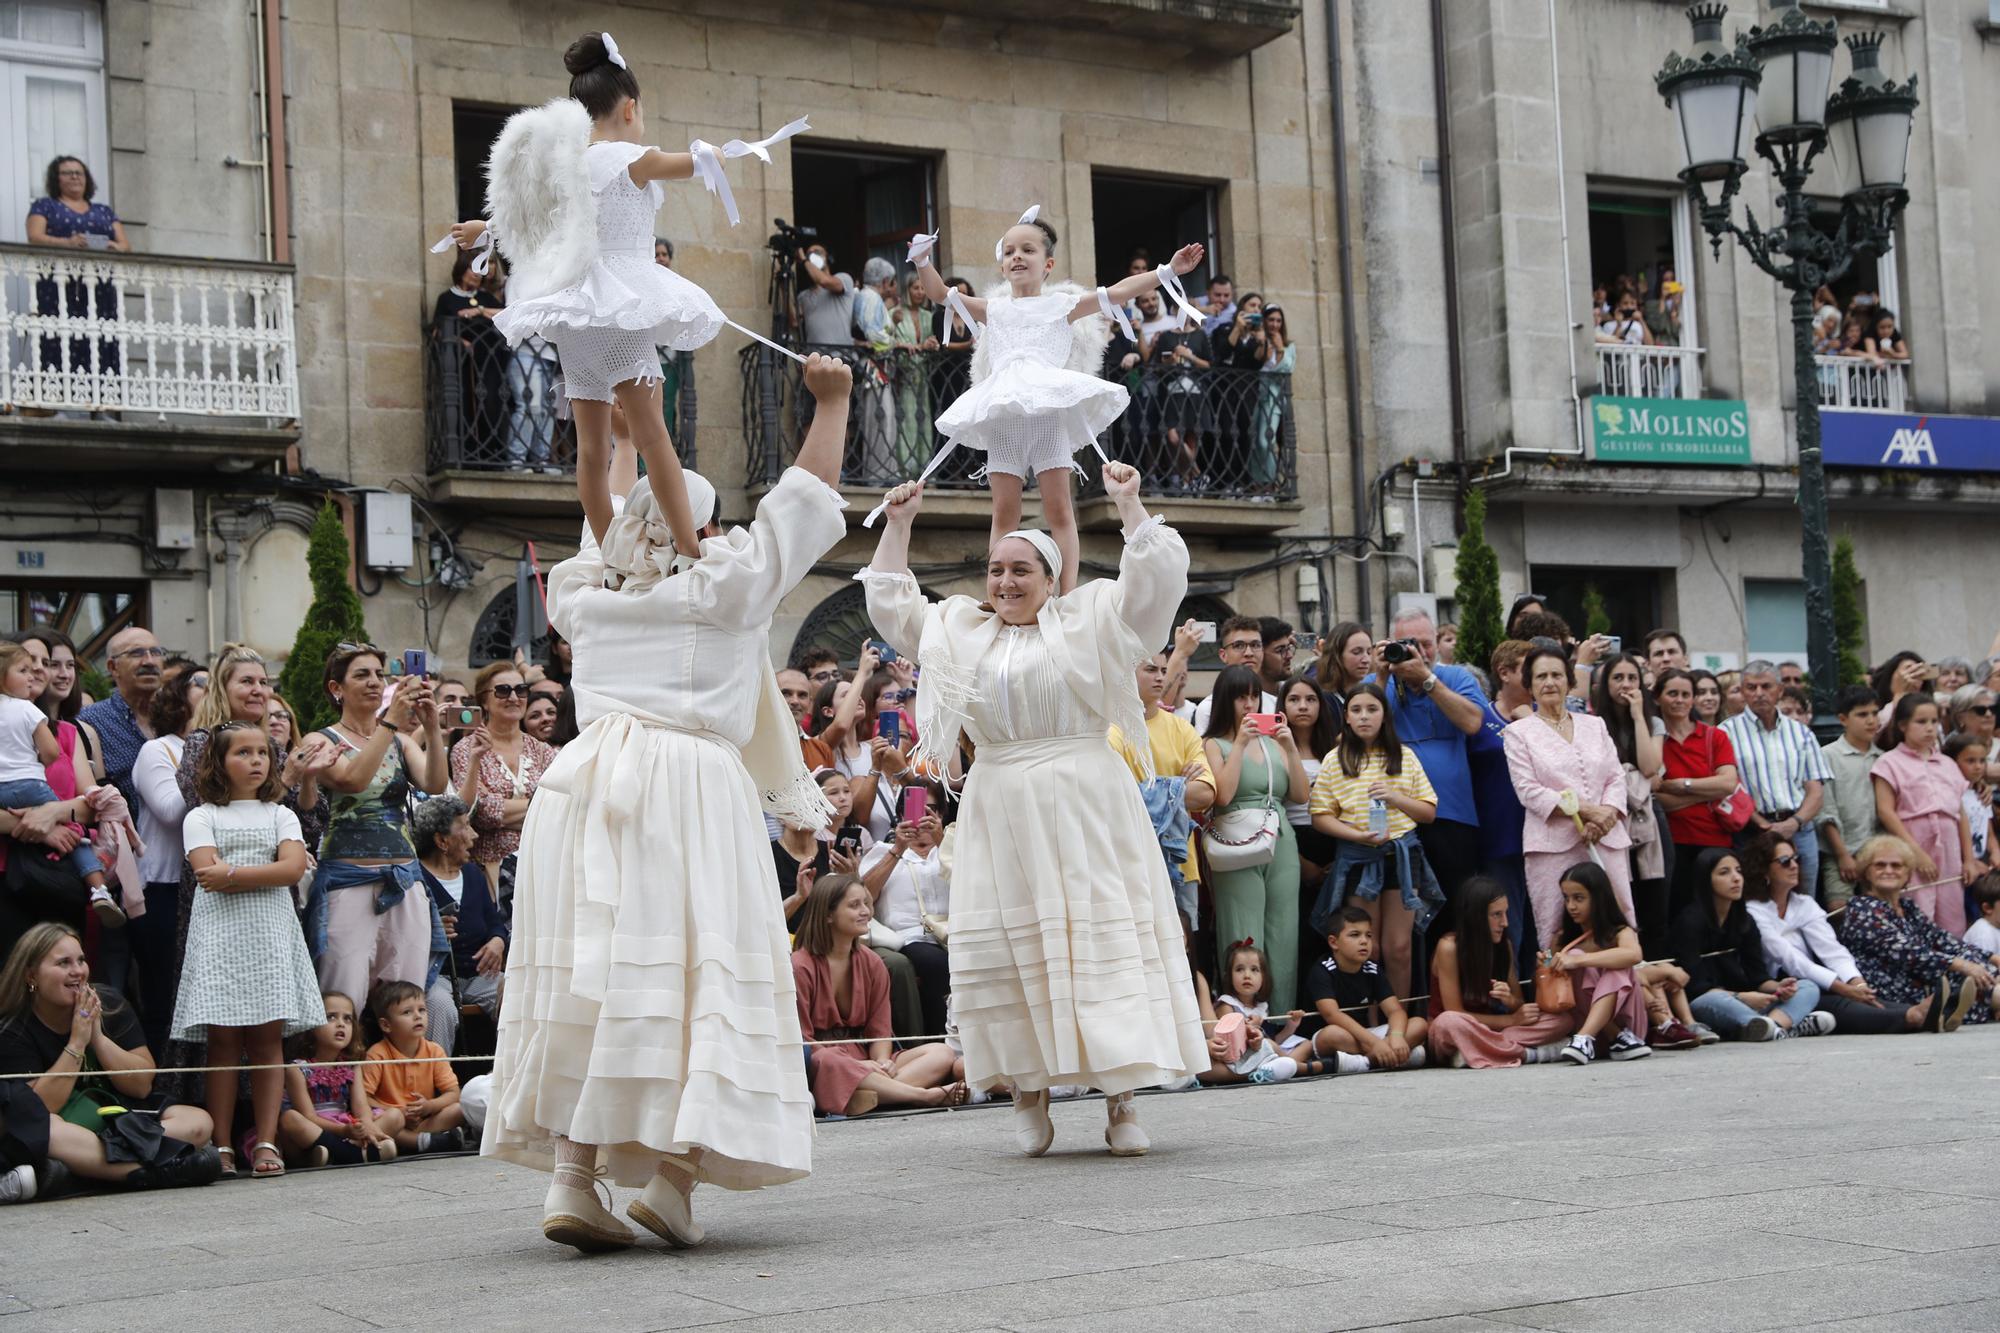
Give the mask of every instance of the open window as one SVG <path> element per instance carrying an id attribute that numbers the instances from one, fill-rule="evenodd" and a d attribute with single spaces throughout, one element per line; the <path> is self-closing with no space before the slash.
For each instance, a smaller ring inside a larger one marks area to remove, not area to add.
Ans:
<path id="1" fill-rule="evenodd" d="M 46 168 L 60 154 L 84 160 L 97 184 L 95 200 L 117 206 L 112 196 L 104 82 L 104 40 L 101 6 L 92 0 L 38 0 L 34 3 L 0 3 L 0 213 L 0 241 L 25 241 L 28 209 L 43 193 Z"/>
<path id="2" fill-rule="evenodd" d="M 1878 307 L 1895 312 L 1902 317 L 1895 246 L 1892 238 L 1890 248 L 1874 260 L 1859 258 L 1839 280 L 1830 284 L 1837 303 L 1843 311 L 1851 309 L 1855 295 L 1866 292 L 1875 296 Z M 1815 229 L 1830 237 L 1837 235 L 1841 214 L 1841 204 L 1837 199 L 1814 199 L 1812 203 L 1811 222 Z"/>
<path id="3" fill-rule="evenodd" d="M 1147 269 L 1166 261 L 1181 245 L 1200 241 L 1207 250 L 1203 265 L 1183 279 L 1190 294 L 1203 291 L 1220 262 L 1218 228 L 1219 206 L 1217 186 L 1204 182 L 1093 169 L 1091 208 L 1098 284 L 1110 285 L 1130 273 L 1135 258 L 1143 254 Z"/>
<path id="4" fill-rule="evenodd" d="M 930 156 L 794 141 L 791 151 L 796 226 L 814 228 L 838 270 L 858 276 L 867 259 L 882 256 L 902 268 L 910 238 L 936 230 L 936 160 Z"/>
<path id="5" fill-rule="evenodd" d="M 1696 266 L 1694 239 L 1685 199 L 1677 194 L 1616 191 L 1592 186 L 1588 196 L 1590 270 L 1593 289 L 1603 288 L 1614 309 L 1620 287 L 1630 287 L 1638 296 L 1656 344 L 1691 348 L 1700 346 L 1693 283 Z M 1603 312 L 1592 310 L 1589 322 L 1599 322 Z"/>

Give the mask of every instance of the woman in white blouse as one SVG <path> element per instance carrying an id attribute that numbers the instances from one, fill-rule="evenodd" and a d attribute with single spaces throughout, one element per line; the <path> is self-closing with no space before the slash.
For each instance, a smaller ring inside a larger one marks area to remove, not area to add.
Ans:
<path id="1" fill-rule="evenodd" d="M 139 975 L 137 992 L 149 1050 L 166 1051 L 175 999 L 178 898 L 184 858 L 181 829 L 188 806 L 176 778 L 194 711 L 209 689 L 209 670 L 196 666 L 169 673 L 151 700 L 149 719 L 155 737 L 143 745 L 134 761 L 132 783 L 139 802 L 133 813 L 144 849 L 138 865 L 145 884 L 146 913 L 131 920 L 128 930 Z"/>
<path id="2" fill-rule="evenodd" d="M 1822 995 L 1815 1008 L 1834 1016 L 1841 1034 L 1899 1033 L 1923 1030 L 1933 999 L 1911 1006 L 1885 1006 L 1866 981 L 1850 951 L 1839 941 L 1827 914 L 1809 894 L 1798 893 L 1801 870 L 1794 843 L 1766 832 L 1745 846 L 1741 852 L 1746 910 L 1760 931 L 1765 958 L 1773 974 L 1812 980 Z"/>
<path id="3" fill-rule="evenodd" d="M 1122 758 L 1103 741 L 1110 724 L 1129 737 L 1146 732 L 1133 666 L 1166 640 L 1187 584 L 1188 553 L 1178 534 L 1144 512 L 1136 469 L 1112 462 L 1103 468 L 1104 488 L 1120 516 L 1126 543 L 1118 580 L 1093 580 L 1060 597 L 1061 555 L 1046 533 L 1017 532 L 1000 538 L 989 554 L 983 601 L 962 595 L 931 604 L 908 569 L 908 547 L 922 489 L 910 483 L 890 492 L 887 525 L 870 568 L 862 570 L 871 620 L 887 642 L 919 665 L 917 765 L 948 773 L 964 733 L 977 745 L 957 821 L 950 956 L 953 1001 L 969 1080 L 977 1088 L 1012 1087 L 1017 1144 L 1031 1157 L 1053 1142 L 1047 1092 L 1053 1084 L 1086 1084 L 1107 1093 L 1107 1144 L 1114 1155 L 1139 1156 L 1150 1146 L 1138 1123 L 1131 1091 L 1178 1079 L 1209 1064 L 1179 920 L 1151 820 Z"/>
<path id="4" fill-rule="evenodd" d="M 862 861 L 859 878 L 874 898 L 874 923 L 895 935 L 902 954 L 915 971 L 923 1016 L 921 1034 L 934 1035 L 945 1032 L 947 998 L 950 992 L 949 963 L 945 945 L 931 934 L 924 917 L 947 918 L 950 910 L 950 881 L 940 846 L 944 836 L 940 813 L 941 788 L 927 781 L 912 783 L 905 792 L 925 791 L 929 809 L 919 821 L 899 820 L 889 841 L 876 844 Z"/>

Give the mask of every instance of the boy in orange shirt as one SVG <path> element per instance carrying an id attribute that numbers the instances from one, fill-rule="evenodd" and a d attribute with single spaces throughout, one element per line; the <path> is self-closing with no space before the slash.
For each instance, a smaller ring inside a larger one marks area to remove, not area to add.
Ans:
<path id="1" fill-rule="evenodd" d="M 442 1047 L 425 1038 L 427 1014 L 424 991 L 409 981 L 385 981 L 376 987 L 370 1003 L 384 1038 L 367 1049 L 362 1073 L 365 1091 L 376 1105 L 397 1107 L 405 1113 L 406 1127 L 394 1136 L 400 1152 L 455 1152 L 465 1148 L 459 1082 Z M 419 1059 L 422 1063 L 375 1063 Z"/>

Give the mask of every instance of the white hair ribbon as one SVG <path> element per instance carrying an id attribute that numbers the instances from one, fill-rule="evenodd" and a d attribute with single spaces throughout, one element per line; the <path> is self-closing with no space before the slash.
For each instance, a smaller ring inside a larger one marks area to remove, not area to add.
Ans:
<path id="1" fill-rule="evenodd" d="M 1015 226 L 1033 224 L 1039 217 L 1039 203 L 1029 207 L 1020 217 Z M 996 241 L 994 253 L 996 261 L 1003 259 L 1004 234 L 1001 239 Z"/>
<path id="2" fill-rule="evenodd" d="M 1184 328 L 1187 320 L 1191 318 L 1198 328 L 1206 318 L 1202 312 L 1191 304 L 1179 277 L 1168 264 L 1163 263 L 1156 268 L 1155 273 L 1162 290 L 1177 308 L 1179 318 L 1175 329 Z"/>
<path id="3" fill-rule="evenodd" d="M 489 222 L 480 237 L 470 248 L 478 252 L 471 266 L 473 272 L 483 275 L 489 271 L 491 252 L 497 236 L 497 229 Z M 456 244 L 454 236 L 449 232 L 430 248 L 432 253 L 444 253 Z"/>
<path id="4" fill-rule="evenodd" d="M 810 129 L 807 118 L 802 116 L 790 122 L 772 135 L 750 143 L 740 139 L 730 139 L 722 147 L 723 157 L 730 159 L 753 156 L 768 165 L 772 162 L 768 149 L 773 145 L 782 142 Z"/>
<path id="5" fill-rule="evenodd" d="M 1107 288 L 1101 285 L 1096 288 L 1096 296 L 1101 312 L 1117 326 L 1126 339 L 1136 344 L 1137 339 L 1129 319 L 1123 308 L 1111 301 Z"/>
<path id="6" fill-rule="evenodd" d="M 914 236 L 910 242 L 906 262 L 914 266 L 922 266 L 931 263 L 932 254 L 939 239 L 939 232 Z"/>
<path id="7" fill-rule="evenodd" d="M 622 69 L 630 69 L 615 40 L 609 32 L 605 31 L 600 33 L 601 40 L 605 48 L 607 61 Z"/>
<path id="8" fill-rule="evenodd" d="M 1063 563 L 1059 548 L 1049 535 L 1040 531 L 1023 529 L 1007 533 L 999 540 L 1014 538 L 1023 540 L 1035 548 L 1049 566 L 1052 575 L 1059 583 L 1063 570 Z"/>

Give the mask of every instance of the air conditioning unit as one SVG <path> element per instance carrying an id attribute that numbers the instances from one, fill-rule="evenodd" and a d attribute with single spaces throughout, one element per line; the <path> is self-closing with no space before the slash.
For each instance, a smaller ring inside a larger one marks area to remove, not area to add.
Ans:
<path id="1" fill-rule="evenodd" d="M 411 497 L 406 493 L 386 491 L 361 492 L 362 530 L 362 561 L 368 568 L 380 570 L 406 570 L 414 564 L 414 523 Z"/>

